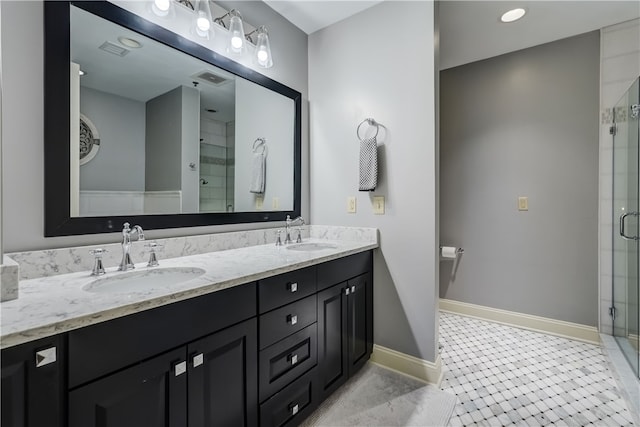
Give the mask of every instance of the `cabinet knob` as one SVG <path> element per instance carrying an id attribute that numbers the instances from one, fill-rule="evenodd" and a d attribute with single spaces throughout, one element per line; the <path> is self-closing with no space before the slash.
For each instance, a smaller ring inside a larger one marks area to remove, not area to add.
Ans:
<path id="1" fill-rule="evenodd" d="M 292 415 L 296 415 L 299 411 L 299 404 L 295 403 L 297 404 L 290 404 L 289 407 L 290 411 Z"/>
<path id="2" fill-rule="evenodd" d="M 182 362 L 177 363 L 174 368 L 175 370 L 175 375 L 176 377 L 183 374 L 187 371 L 187 365 L 186 361 L 182 361 Z"/>
<path id="3" fill-rule="evenodd" d="M 298 355 L 296 354 L 294 354 L 290 356 L 290 359 L 291 365 L 295 365 L 298 361 Z"/>
<path id="4" fill-rule="evenodd" d="M 350 294 L 350 290 L 348 286 L 346 289 L 345 287 L 345 295 L 349 295 Z"/>
<path id="5" fill-rule="evenodd" d="M 356 288 L 355 284 L 354 286 L 351 286 L 351 293 L 355 293 L 356 289 Z"/>
<path id="6" fill-rule="evenodd" d="M 52 363 L 56 362 L 57 358 L 56 348 L 55 346 L 43 350 L 37 351 L 35 355 L 36 357 L 36 367 L 40 367 L 48 365 Z"/>
<path id="7" fill-rule="evenodd" d="M 194 368 L 199 366 L 203 364 L 203 353 L 202 353 L 195 355 L 192 360 L 192 363 Z"/>
<path id="8" fill-rule="evenodd" d="M 288 283 L 287 286 L 288 290 L 293 293 L 294 291 L 295 293 L 298 289 L 298 283 L 296 282 L 291 282 L 293 283 Z"/>
<path id="9" fill-rule="evenodd" d="M 298 323 L 297 315 L 288 315 L 287 318 L 287 323 L 291 323 L 289 324 L 294 325 Z"/>

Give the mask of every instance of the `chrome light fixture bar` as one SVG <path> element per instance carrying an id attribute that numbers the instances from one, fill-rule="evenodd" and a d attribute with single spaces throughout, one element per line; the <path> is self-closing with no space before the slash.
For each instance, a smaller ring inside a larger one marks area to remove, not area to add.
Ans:
<path id="1" fill-rule="evenodd" d="M 271 68 L 273 64 L 269 35 L 266 26 L 253 27 L 249 25 L 251 31 L 245 34 L 243 18 L 239 10 L 233 8 L 229 11 L 208 0 L 152 0 L 151 5 L 151 10 L 155 15 L 165 18 L 171 18 L 175 16 L 174 3 L 180 4 L 194 14 L 193 22 L 191 26 L 193 34 L 206 39 L 214 38 L 215 30 L 211 23 L 217 23 L 222 29 L 227 31 L 226 53 L 235 56 L 242 56 L 247 50 L 247 42 L 255 46 L 252 56 L 252 61 L 256 66 L 264 68 Z M 219 12 L 225 12 L 220 16 L 213 18 L 213 7 Z"/>

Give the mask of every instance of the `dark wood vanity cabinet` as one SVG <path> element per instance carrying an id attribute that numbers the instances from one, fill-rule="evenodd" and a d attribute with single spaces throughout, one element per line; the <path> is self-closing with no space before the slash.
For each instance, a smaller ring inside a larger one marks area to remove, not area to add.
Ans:
<path id="1" fill-rule="evenodd" d="M 298 425 L 330 394 L 362 367 L 371 354 L 373 333 L 372 252 L 368 251 L 243 285 L 144 311 L 3 350 L 2 355 L 2 426 L 137 427 L 184 427 L 235 426 L 289 427 Z"/>
<path id="2" fill-rule="evenodd" d="M 369 271 L 330 287 L 318 293 L 318 377 L 321 398 L 325 399 L 364 365 L 371 355 L 373 344 L 373 299 L 372 272 Z"/>
<path id="3" fill-rule="evenodd" d="M 0 424 L 4 427 L 59 427 L 66 426 L 64 404 L 65 349 L 63 336 L 53 336 L 6 349 L 1 352 L 1 420 Z"/>

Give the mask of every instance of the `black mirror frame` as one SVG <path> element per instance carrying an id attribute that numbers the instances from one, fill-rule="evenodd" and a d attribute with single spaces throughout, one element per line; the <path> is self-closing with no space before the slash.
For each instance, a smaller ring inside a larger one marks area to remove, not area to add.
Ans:
<path id="1" fill-rule="evenodd" d="M 107 1 L 44 1 L 44 8 L 44 117 L 45 237 L 93 234 L 120 231 L 124 222 L 130 222 L 142 225 L 146 229 L 160 229 L 274 221 L 285 221 L 287 214 L 297 218 L 301 212 L 301 97 L 299 92 L 166 29 L 127 11 Z M 294 205 L 292 211 L 282 211 L 202 213 L 84 217 L 70 217 L 70 155 L 70 114 L 69 110 L 70 96 L 69 70 L 70 66 L 70 4 L 75 6 L 153 39 L 276 92 L 293 100 L 295 105 L 294 142 Z"/>

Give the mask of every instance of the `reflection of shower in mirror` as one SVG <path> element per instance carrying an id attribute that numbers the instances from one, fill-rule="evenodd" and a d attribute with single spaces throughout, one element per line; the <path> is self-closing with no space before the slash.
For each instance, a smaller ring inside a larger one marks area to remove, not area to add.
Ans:
<path id="1" fill-rule="evenodd" d="M 208 184 L 208 181 L 203 178 L 200 178 L 200 182 L 203 186 L 204 185 Z"/>

